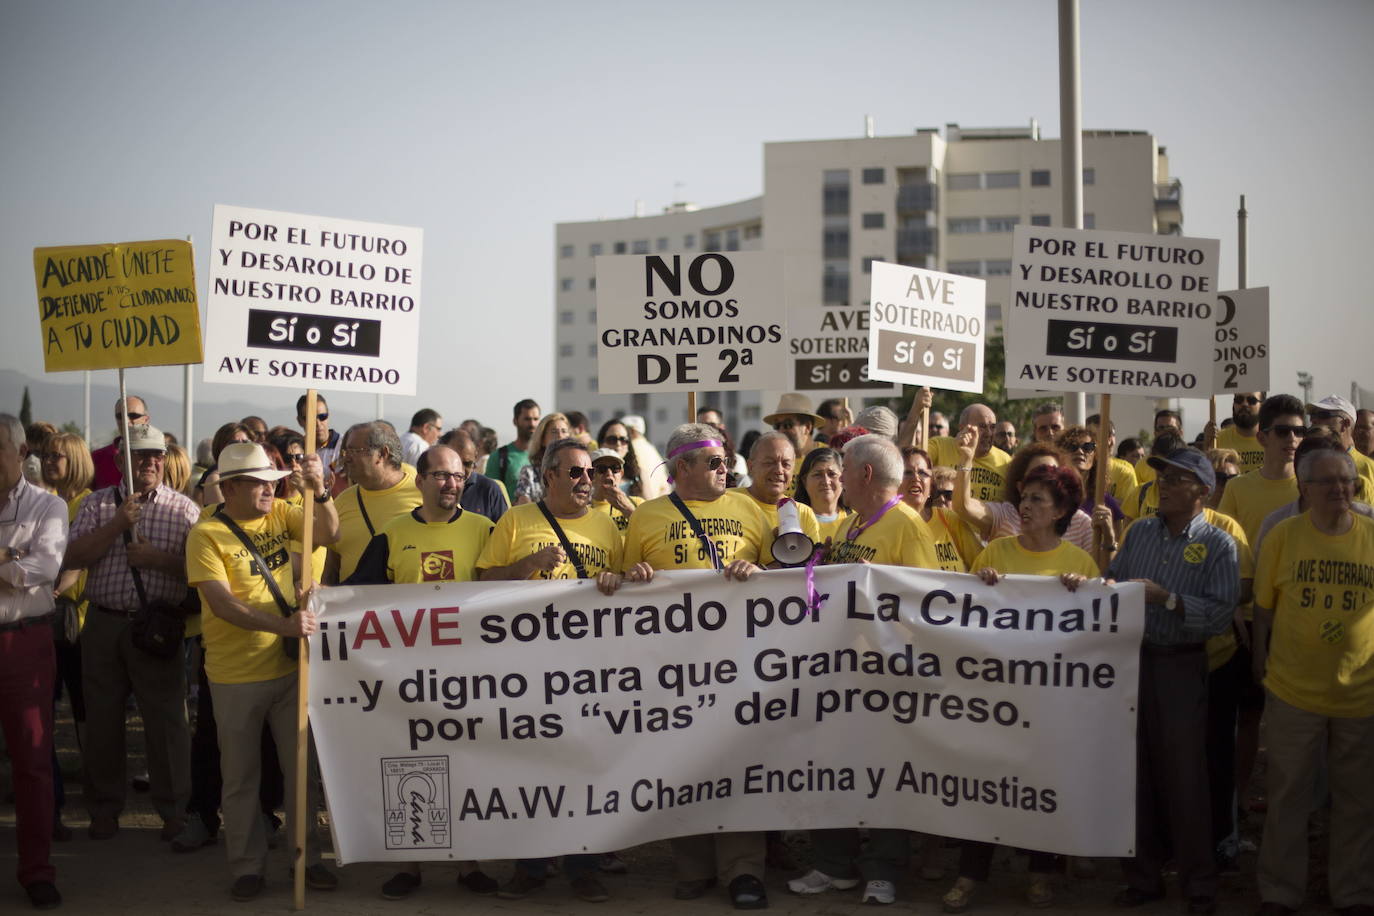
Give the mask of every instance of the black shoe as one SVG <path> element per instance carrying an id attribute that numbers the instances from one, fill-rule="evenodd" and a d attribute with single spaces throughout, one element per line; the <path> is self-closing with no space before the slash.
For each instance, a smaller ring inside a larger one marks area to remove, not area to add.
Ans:
<path id="1" fill-rule="evenodd" d="M 33 907 L 42 910 L 56 909 L 62 902 L 61 894 L 52 882 L 42 881 L 36 881 L 26 886 L 25 890 Z"/>
<path id="2" fill-rule="evenodd" d="M 242 875 L 234 881 L 231 887 L 230 895 L 233 900 L 240 902 L 245 902 L 255 899 L 262 891 L 264 887 L 264 880 L 262 875 Z"/>
<path id="3" fill-rule="evenodd" d="M 717 880 L 714 878 L 677 881 L 673 891 L 673 898 L 679 900 L 691 900 L 699 898 L 717 885 Z"/>
<path id="4" fill-rule="evenodd" d="M 544 888 L 546 879 L 535 877 L 517 869 L 509 881 L 500 887 L 496 895 L 501 899 L 514 900 L 522 899 Z"/>
<path id="5" fill-rule="evenodd" d="M 728 887 L 729 896 L 735 909 L 747 910 L 768 908 L 769 904 L 765 887 L 761 880 L 754 876 L 745 874 L 737 877 L 731 881 Z"/>
<path id="6" fill-rule="evenodd" d="M 1374 905 L 1366 904 L 1356 904 L 1351 906 L 1334 908 L 1337 916 L 1374 916 Z"/>
<path id="7" fill-rule="evenodd" d="M 1150 892 L 1141 890 L 1131 886 L 1127 886 L 1117 893 L 1113 899 L 1113 905 L 1119 908 L 1134 908 L 1163 899 L 1165 895 L 1162 890 Z"/>
<path id="8" fill-rule="evenodd" d="M 1268 901 L 1261 903 L 1257 910 L 1257 916 L 1291 916 L 1297 912 L 1296 908 L 1289 907 L 1275 902 Z M 1337 912 L 1345 916 L 1344 911 L 1338 910 Z"/>
<path id="9" fill-rule="evenodd" d="M 1195 916 L 1210 916 L 1216 912 L 1216 901 L 1214 896 L 1202 895 L 1189 896 L 1186 908 L 1186 912 Z"/>
<path id="10" fill-rule="evenodd" d="M 408 872 L 398 872 L 381 885 L 381 894 L 384 899 L 391 900 L 400 900 L 408 896 L 421 885 L 421 875 Z"/>
<path id="11" fill-rule="evenodd" d="M 499 883 L 479 869 L 457 877 L 457 884 L 475 894 L 481 896 L 493 896 L 499 891 Z"/>

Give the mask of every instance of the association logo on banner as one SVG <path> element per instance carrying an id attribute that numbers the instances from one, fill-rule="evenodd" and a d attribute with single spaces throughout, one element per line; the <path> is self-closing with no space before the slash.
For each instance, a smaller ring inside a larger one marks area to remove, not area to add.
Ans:
<path id="1" fill-rule="evenodd" d="M 449 787 L 449 757 L 382 757 L 381 766 L 383 787 L 386 849 L 446 849 L 452 846 L 451 826 L 452 820 L 451 797 Z"/>

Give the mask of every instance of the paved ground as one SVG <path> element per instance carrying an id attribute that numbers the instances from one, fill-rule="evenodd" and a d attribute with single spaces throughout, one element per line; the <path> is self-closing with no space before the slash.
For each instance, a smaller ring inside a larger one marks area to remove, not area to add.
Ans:
<path id="1" fill-rule="evenodd" d="M 292 903 L 286 847 L 274 851 L 265 894 L 250 904 L 233 903 L 228 897 L 229 877 L 220 845 L 189 854 L 175 854 L 157 838 L 160 824 L 145 795 L 131 791 L 121 831 L 114 839 L 101 842 L 88 839 L 77 774 L 79 767 L 70 719 L 59 722 L 59 752 L 69 789 L 65 819 L 75 834 L 71 841 L 53 847 L 66 913 L 184 916 L 282 914 L 290 911 Z M 456 869 L 444 864 L 426 868 L 424 885 L 405 901 L 384 901 L 379 894 L 380 885 L 393 871 L 389 866 L 355 865 L 340 869 L 341 887 L 332 893 L 307 892 L 307 911 L 319 914 L 406 916 L 455 912 L 557 914 L 704 914 L 730 911 L 722 892 L 689 903 L 671 900 L 671 861 L 667 843 L 656 843 L 625 852 L 630 873 L 602 877 L 613 898 L 604 904 L 587 904 L 572 898 L 562 877 L 551 878 L 545 890 L 520 902 L 478 897 L 455 886 Z M 1113 860 L 1095 860 L 1096 876 L 1060 878 L 1055 906 L 1046 912 L 1111 913 L 1109 900 L 1118 886 L 1119 869 Z M 977 895 L 972 913 L 994 916 L 1032 912 L 1023 902 L 1025 859 L 1001 850 L 991 880 Z M 767 878 L 773 913 L 821 915 L 874 911 L 860 905 L 856 891 L 797 898 L 786 891 L 785 880 L 798 872 L 776 871 Z M 951 845 L 939 853 L 950 874 L 940 881 L 923 881 L 912 872 L 900 886 L 895 912 L 940 913 L 940 897 L 952 882 L 957 850 Z M 1223 878 L 1220 914 L 1254 912 L 1253 854 L 1241 856 L 1241 874 Z M 0 768 L 0 874 L 13 875 L 15 832 L 7 764 Z M 27 902 L 17 884 L 0 879 L 0 913 L 28 911 Z M 1139 910 L 1140 916 L 1180 913 L 1177 897 Z M 788 836 L 789 851 L 804 865 L 808 852 L 805 834 Z M 488 873 L 503 881 L 512 871 L 509 861 L 484 863 Z M 138 755 L 137 716 L 131 717 L 131 755 Z M 1253 839 L 1258 824 L 1248 822 L 1245 833 Z M 1310 913 L 1328 909 L 1313 904 Z"/>

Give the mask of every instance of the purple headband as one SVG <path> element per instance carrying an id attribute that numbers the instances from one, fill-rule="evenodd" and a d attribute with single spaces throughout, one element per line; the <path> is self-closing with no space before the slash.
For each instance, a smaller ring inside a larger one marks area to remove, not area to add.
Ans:
<path id="1" fill-rule="evenodd" d="M 663 463 L 665 465 L 674 458 L 683 453 L 701 448 L 714 447 L 725 447 L 722 441 L 711 439 L 707 439 L 684 444 L 673 450 L 668 454 L 667 458 Z M 674 479 L 671 473 L 667 476 L 668 483 L 673 483 Z"/>

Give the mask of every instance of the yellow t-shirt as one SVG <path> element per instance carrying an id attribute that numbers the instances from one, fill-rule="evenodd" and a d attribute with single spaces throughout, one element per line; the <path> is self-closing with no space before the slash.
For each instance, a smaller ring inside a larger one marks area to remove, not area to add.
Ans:
<path id="1" fill-rule="evenodd" d="M 878 564 L 930 569 L 942 569 L 935 549 L 935 539 L 930 527 L 914 509 L 902 502 L 897 502 L 875 522 L 850 539 L 860 524 L 857 514 L 851 515 L 846 525 L 832 543 L 825 562 L 835 564 L 865 561 Z"/>
<path id="2" fill-rule="evenodd" d="M 628 569 L 640 561 L 647 561 L 653 569 L 713 569 L 712 557 L 669 497 L 665 495 L 645 502 L 632 516 L 625 537 L 624 569 Z M 699 521 L 704 534 L 715 545 L 722 567 L 740 559 L 758 564 L 763 544 L 770 536 L 771 527 L 754 500 L 740 490 L 727 490 L 723 495 L 711 501 L 683 500 L 684 504 Z"/>
<path id="3" fill-rule="evenodd" d="M 972 496 L 982 501 L 1001 501 L 1005 496 L 1006 473 L 1011 457 L 1004 451 L 994 446 L 984 455 L 974 457 L 970 473 Z M 938 436 L 930 438 L 927 447 L 933 465 L 938 466 L 958 467 L 961 462 L 956 440 L 952 437 Z"/>
<path id="4" fill-rule="evenodd" d="M 551 545 L 562 545 L 535 502 L 512 508 L 498 521 L 476 563 L 478 571 L 511 565 Z M 581 561 L 588 576 L 593 578 L 601 571 L 620 571 L 623 546 L 622 536 L 608 515 L 590 510 L 578 519 L 558 519 L 558 523 Z M 530 579 L 577 579 L 576 569 L 570 559 L 550 572 L 536 572 Z"/>
<path id="5" fill-rule="evenodd" d="M 1204 507 L 1205 521 L 1231 535 L 1236 544 L 1240 579 L 1254 579 L 1254 559 L 1247 537 L 1241 525 L 1233 518 L 1210 508 Z M 1207 639 L 1205 645 L 1208 657 L 1208 670 L 1212 672 L 1231 659 L 1237 647 L 1234 629 L 1229 627 L 1225 632 Z"/>
<path id="6" fill-rule="evenodd" d="M 817 517 L 817 523 L 820 535 L 820 544 L 840 536 L 851 512 L 841 507 L 835 517 L 829 521 L 825 521 Z"/>
<path id="7" fill-rule="evenodd" d="M 1120 458 L 1112 457 L 1109 464 L 1108 485 L 1108 493 L 1121 503 L 1134 492 L 1138 484 L 1135 468 L 1128 462 Z"/>
<path id="8" fill-rule="evenodd" d="M 1374 519 L 1354 514 L 1352 528 L 1343 535 L 1326 535 L 1317 530 L 1307 512 L 1279 523 L 1267 533 L 1261 548 L 1255 584 L 1255 604 L 1275 611 L 1265 686 L 1285 702 L 1321 716 L 1362 717 L 1374 715 Z"/>
<path id="9" fill-rule="evenodd" d="M 1017 535 L 993 539 L 970 565 L 970 570 L 975 571 L 989 567 L 1003 574 L 1023 574 L 1056 577 L 1064 573 L 1076 573 L 1092 578 L 1100 575 L 1097 564 L 1087 552 L 1064 539 L 1050 551 L 1033 551 L 1022 546 Z"/>
<path id="10" fill-rule="evenodd" d="M 443 522 L 430 523 L 417 518 L 414 510 L 387 523 L 378 535 L 387 541 L 387 578 L 394 583 L 448 582 L 471 581 L 476 580 L 476 563 L 492 532 L 492 522 L 484 516 L 467 510 L 460 511 L 456 517 Z"/>
<path id="11" fill-rule="evenodd" d="M 416 484 L 414 469 L 402 464 L 402 478 L 392 487 L 379 490 L 364 490 L 356 484 L 343 491 L 335 500 L 341 536 L 337 542 L 328 547 L 340 556 L 339 581 L 343 581 L 352 574 L 363 551 L 374 536 L 393 519 L 407 513 L 421 504 L 423 498 Z M 359 505 L 360 494 L 367 517 L 366 521 Z"/>
<path id="12" fill-rule="evenodd" d="M 61 595 L 76 602 L 78 619 L 78 631 L 83 628 L 89 603 L 81 597 L 84 591 L 88 575 L 88 570 L 83 569 L 74 584 Z M 69 526 L 75 519 L 81 504 L 93 490 L 87 488 L 68 501 L 68 508 Z M 186 633 L 187 636 L 197 635 L 199 631 L 199 621 L 197 617 L 195 621 L 196 633 Z M 189 630 L 193 618 L 188 617 L 186 621 Z"/>
<path id="13" fill-rule="evenodd" d="M 968 561 L 977 556 L 982 548 L 981 542 L 971 527 L 950 508 L 933 508 L 928 526 L 932 534 L 939 568 L 945 571 L 964 573 L 969 570 Z"/>
<path id="14" fill-rule="evenodd" d="M 1348 452 L 1355 464 L 1356 473 L 1358 478 L 1355 498 L 1366 503 L 1374 502 L 1374 460 L 1352 448 Z"/>
<path id="15" fill-rule="evenodd" d="M 311 566 L 311 577 L 317 584 L 321 582 L 327 558 L 328 548 L 324 546 L 316 546 L 312 549 Z M 284 499 L 292 505 L 304 508 L 304 498 L 300 492 L 293 489 Z M 293 540 L 289 548 L 293 554 L 300 555 L 304 544 L 298 540 Z"/>
<path id="16" fill-rule="evenodd" d="M 766 567 L 775 562 L 771 549 L 775 538 L 775 532 L 779 524 L 777 504 L 759 500 L 746 488 L 737 488 L 738 492 L 743 493 L 760 509 L 767 521 L 767 530 L 761 546 L 759 565 Z M 819 522 L 810 506 L 798 503 L 799 519 L 803 531 L 815 544 L 821 542 Z"/>
<path id="17" fill-rule="evenodd" d="M 1126 500 L 1120 502 L 1123 514 L 1132 520 L 1148 517 L 1155 515 L 1159 504 L 1158 481 L 1152 477 L 1149 481 L 1143 481 L 1132 491 Z"/>
<path id="18" fill-rule="evenodd" d="M 244 629 L 217 616 L 202 595 L 202 628 L 206 674 L 211 682 L 227 684 L 260 682 L 286 676 L 296 670 L 296 662 L 286 657 L 281 647 L 281 637 L 271 633 Z M 225 581 L 235 598 L 252 609 L 276 616 L 282 615 L 267 585 L 237 536 L 219 520 L 212 517 L 200 520 L 187 536 L 186 565 L 188 584 L 196 586 L 209 581 Z M 268 514 L 258 519 L 237 522 L 265 561 L 288 604 L 294 607 L 295 588 L 289 554 L 290 539 L 300 539 L 303 527 L 303 512 L 278 498 Z"/>
<path id="19" fill-rule="evenodd" d="M 1240 470 L 1242 474 L 1257 470 L 1264 462 L 1264 450 L 1255 436 L 1246 437 L 1233 425 L 1220 430 L 1217 436 L 1217 448 L 1235 450 L 1240 458 Z"/>
<path id="20" fill-rule="evenodd" d="M 590 506 L 590 510 L 607 515 L 615 524 L 618 531 L 623 535 L 629 526 L 630 516 L 625 515 L 618 509 L 614 508 L 610 502 L 604 501 L 593 501 Z M 645 500 L 638 496 L 629 496 L 630 500 L 637 507 L 643 504 Z"/>
<path id="21" fill-rule="evenodd" d="M 1236 520 L 1244 530 L 1249 543 L 1256 543 L 1264 519 L 1273 511 L 1299 499 L 1296 476 L 1274 481 L 1264 478 L 1258 469 L 1229 481 L 1218 508 L 1220 512 Z"/>
<path id="22" fill-rule="evenodd" d="M 1155 480 L 1157 475 L 1154 469 L 1148 464 L 1149 454 L 1138 460 L 1134 467 L 1138 486 L 1142 486 L 1147 482 Z"/>

